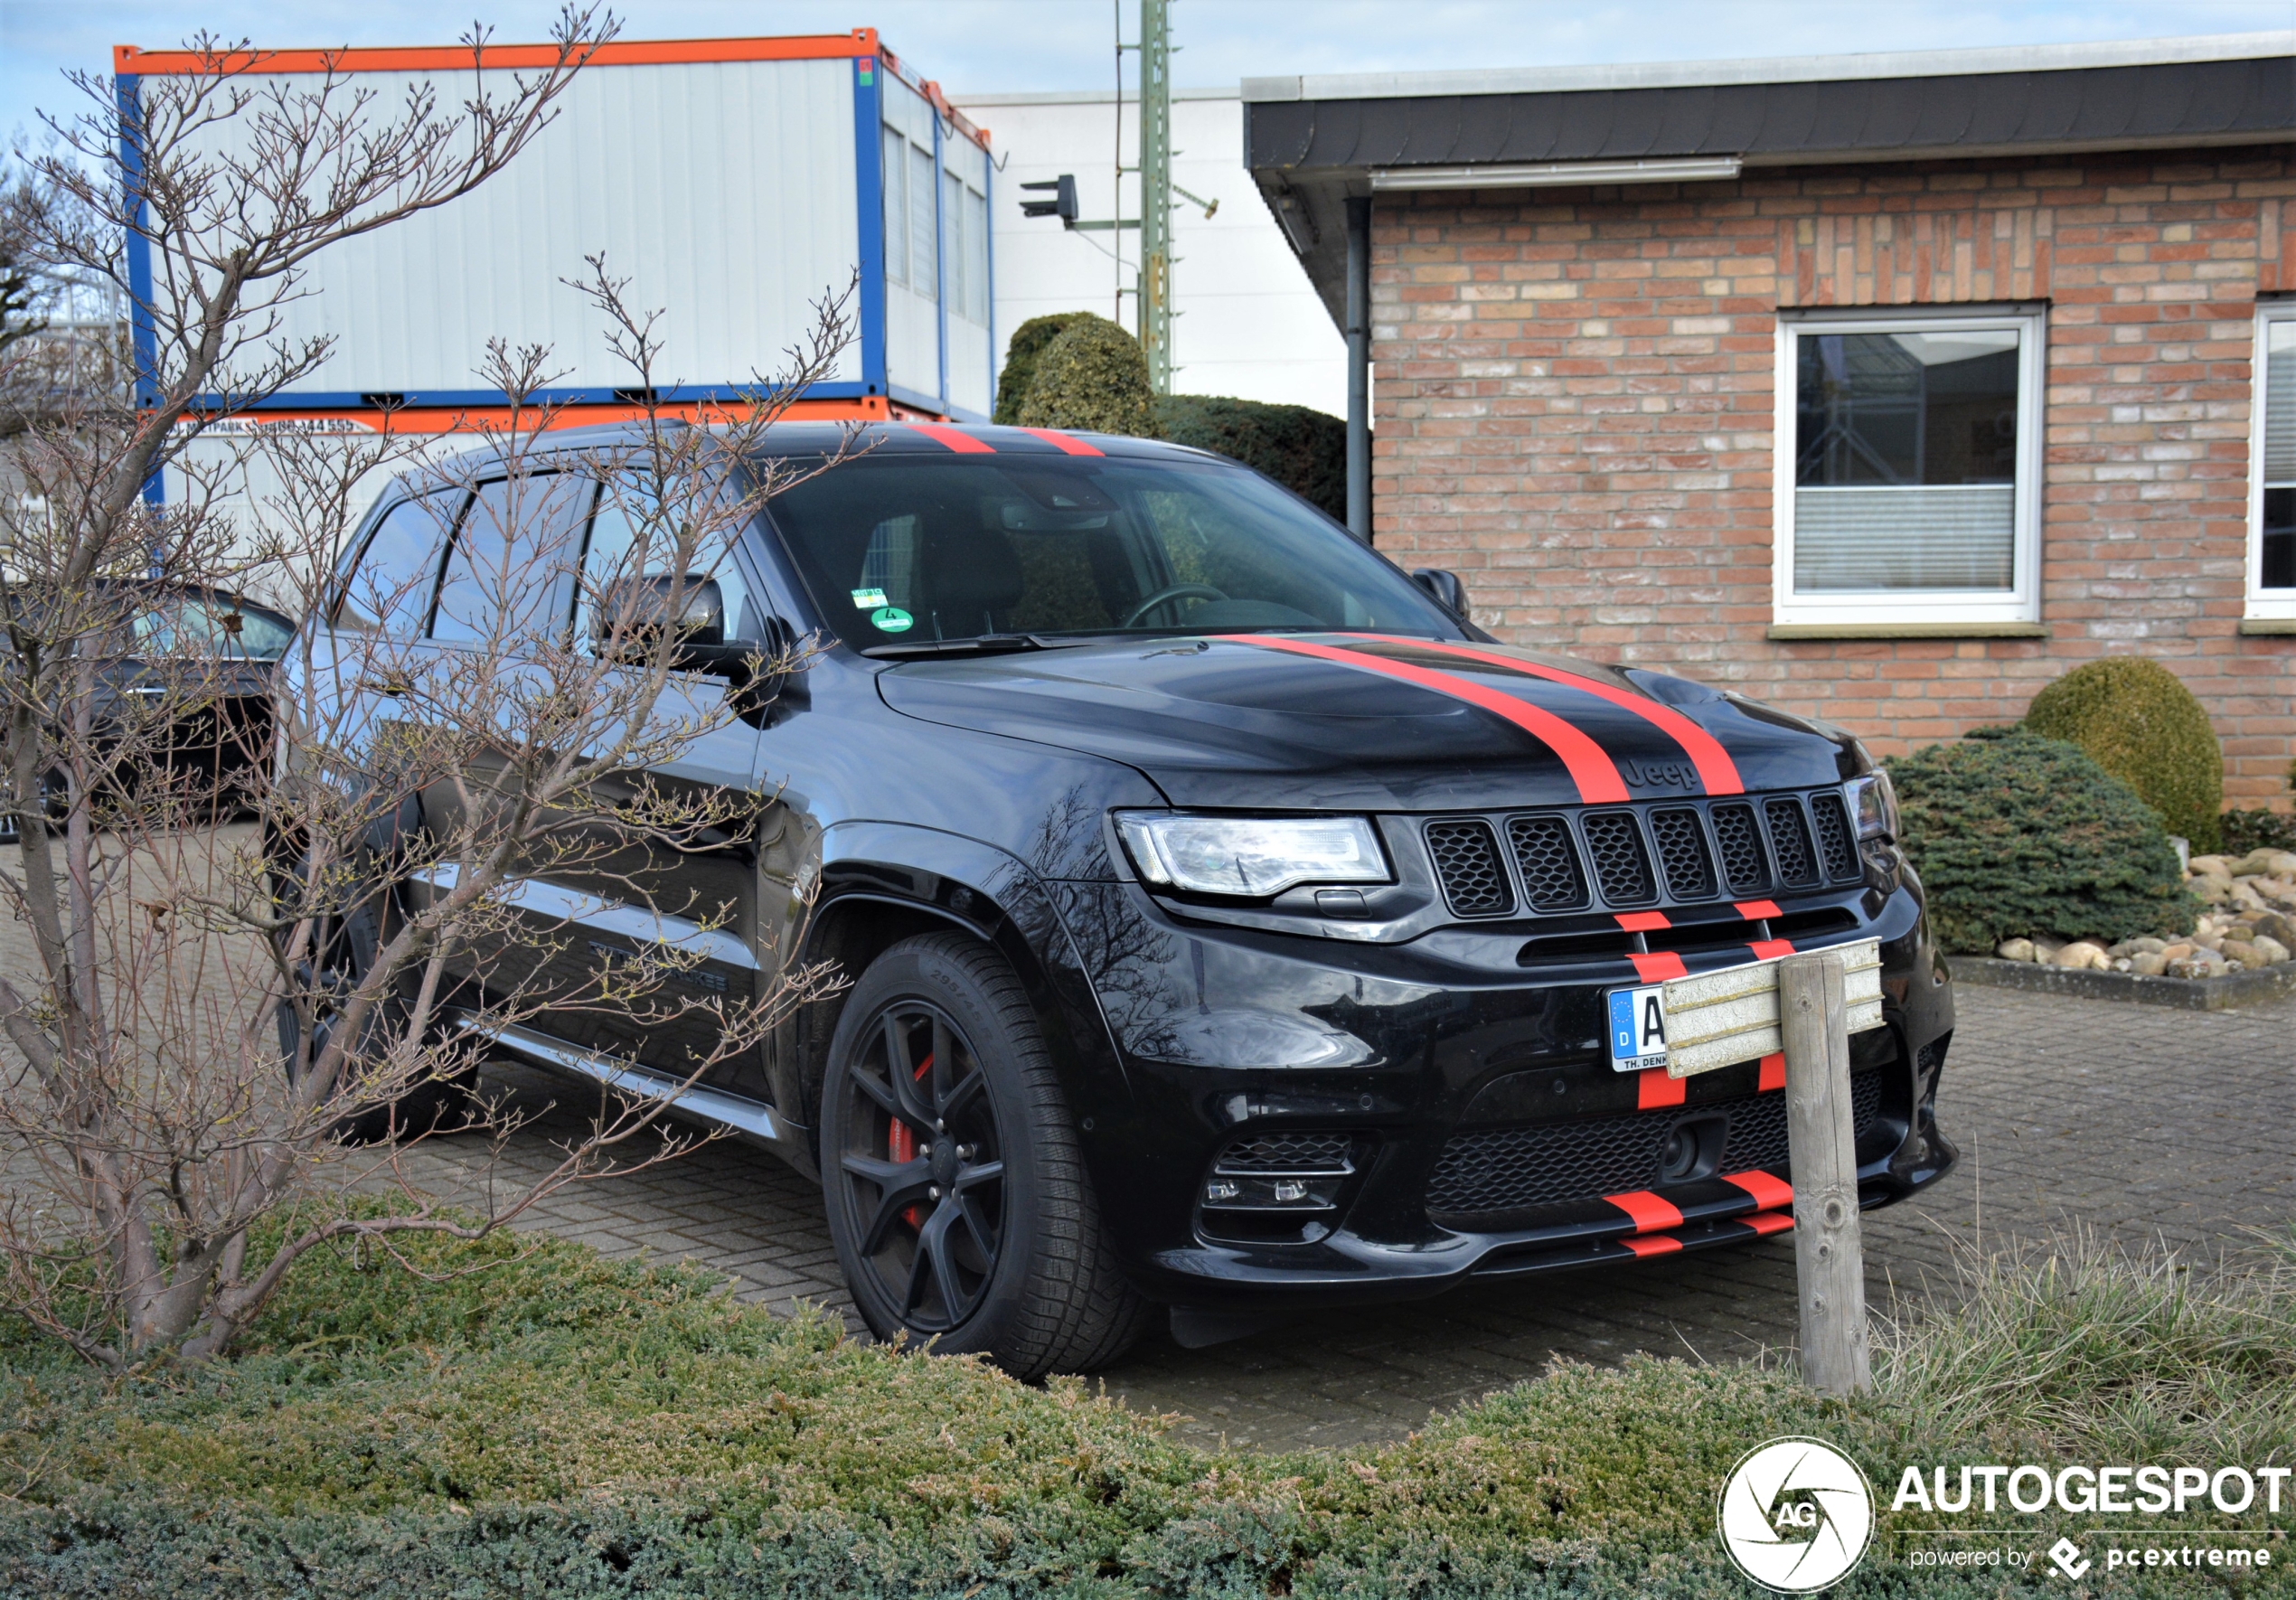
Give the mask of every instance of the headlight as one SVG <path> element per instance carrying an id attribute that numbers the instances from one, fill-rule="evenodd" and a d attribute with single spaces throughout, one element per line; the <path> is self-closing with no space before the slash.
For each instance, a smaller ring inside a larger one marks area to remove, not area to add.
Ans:
<path id="1" fill-rule="evenodd" d="M 1390 874 L 1369 820 L 1362 817 L 1257 817 L 1132 812 L 1116 814 L 1117 825 L 1135 865 L 1145 880 L 1198 893 L 1265 898 L 1300 883 L 1375 883 L 1389 881 Z"/>
<path id="2" fill-rule="evenodd" d="M 1895 840 L 1898 831 L 1898 812 L 1893 786 L 1885 770 L 1877 767 L 1870 775 L 1849 780 L 1844 786 L 1859 839 L 1880 837 Z"/>

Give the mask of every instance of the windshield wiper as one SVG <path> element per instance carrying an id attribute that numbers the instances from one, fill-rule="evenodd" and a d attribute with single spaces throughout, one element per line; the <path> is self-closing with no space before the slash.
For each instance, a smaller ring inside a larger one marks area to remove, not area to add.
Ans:
<path id="1" fill-rule="evenodd" d="M 983 635 L 938 641 L 880 645 L 861 648 L 860 654 L 879 659 L 915 658 L 947 654 L 973 654 L 1011 653 L 1055 648 L 1054 644 L 1030 634 Z"/>

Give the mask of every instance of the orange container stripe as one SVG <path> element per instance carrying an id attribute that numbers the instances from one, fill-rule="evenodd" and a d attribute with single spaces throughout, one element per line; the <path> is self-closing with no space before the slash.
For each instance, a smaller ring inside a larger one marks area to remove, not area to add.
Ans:
<path id="1" fill-rule="evenodd" d="M 1671 1078 L 1662 1067 L 1645 1069 L 1637 1074 L 1637 1110 L 1662 1109 L 1682 1105 L 1686 1102 L 1688 1079 Z"/>
<path id="2" fill-rule="evenodd" d="M 1623 802 L 1629 798 L 1623 781 L 1611 759 L 1585 732 L 1543 709 L 1460 677 L 1367 653 L 1295 640 L 1257 635 L 1214 635 L 1221 641 L 1318 657 L 1353 668 L 1408 682 L 1488 711 L 1532 735 L 1558 755 L 1576 783 L 1582 804 Z"/>
<path id="3" fill-rule="evenodd" d="M 383 71 L 428 71 L 543 69 L 558 65 L 562 56 L 556 44 L 491 45 L 477 52 L 461 46 L 228 52 L 210 54 L 186 51 L 145 51 L 131 45 L 115 46 L 115 72 L 123 75 L 145 75 L 253 72 L 267 74 Z M 595 47 L 581 58 L 585 65 L 608 66 L 858 58 L 877 55 L 880 46 L 873 28 L 843 34 L 611 42 Z"/>
<path id="4" fill-rule="evenodd" d="M 585 404 L 555 408 L 530 407 L 516 414 L 508 407 L 405 408 L 389 412 L 268 409 L 240 413 L 226 420 L 257 429 L 272 425 L 291 425 L 299 431 L 326 432 L 325 423 L 343 424 L 341 432 L 364 434 L 423 435 L 510 428 L 533 429 L 540 418 L 546 431 L 641 420 L 648 412 L 639 405 Z M 882 396 L 852 399 L 798 400 L 786 406 L 780 415 L 786 420 L 884 420 L 889 413 Z M 654 416 L 702 426 L 747 417 L 748 408 L 704 402 L 674 402 L 657 406 Z"/>
<path id="5" fill-rule="evenodd" d="M 1690 758 L 1708 795 L 1744 794 L 1744 785 L 1731 758 L 1715 737 L 1680 712 L 1629 692 L 1576 673 L 1469 645 L 1444 641 L 1413 640 L 1397 636 L 1369 635 L 1392 643 L 1406 644 L 1473 660 L 1553 682 L 1599 697 L 1633 713 L 1670 735 Z"/>

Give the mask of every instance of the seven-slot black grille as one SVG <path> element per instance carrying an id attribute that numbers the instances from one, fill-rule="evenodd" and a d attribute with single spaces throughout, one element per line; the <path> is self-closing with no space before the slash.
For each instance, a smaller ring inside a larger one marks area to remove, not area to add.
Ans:
<path id="1" fill-rule="evenodd" d="M 1830 878 L 1847 878 L 1858 870 L 1857 853 L 1843 800 L 1838 794 L 1823 793 L 1811 796 L 1811 817 L 1815 825 L 1821 859 Z"/>
<path id="2" fill-rule="evenodd" d="M 1660 1183 L 1661 1155 L 1668 1135 L 1679 1124 L 1728 1117 L 1719 1172 L 1783 1168 L 1788 1160 L 1784 1093 L 1772 1090 L 1704 1106 L 1457 1134 L 1447 1142 L 1427 1189 L 1426 1207 L 1442 1223 L 1463 1227 L 1488 1226 L 1490 1219 L 1536 1206 L 1567 1203 L 1652 1188 Z M 1852 1075 L 1851 1092 L 1854 1130 L 1861 1139 L 1878 1115 L 1882 1071 L 1872 1070 Z"/>
<path id="3" fill-rule="evenodd" d="M 1734 892 L 1748 893 L 1766 887 L 1769 879 L 1753 806 L 1743 803 L 1715 805 L 1710 813 L 1720 856 L 1724 878 Z"/>
<path id="4" fill-rule="evenodd" d="M 1716 886 L 1713 868 L 1697 812 L 1686 808 L 1653 810 L 1650 815 L 1651 828 L 1670 896 L 1679 901 L 1694 901 L 1714 898 Z"/>
<path id="5" fill-rule="evenodd" d="M 1780 878 L 1787 886 L 1805 886 L 1817 882 L 1816 864 L 1800 805 L 1790 797 L 1774 797 L 1766 802 L 1764 808 Z"/>
<path id="6" fill-rule="evenodd" d="M 1579 908 L 1586 903 L 1586 887 L 1567 823 L 1559 815 L 1512 817 L 1508 824 L 1508 833 L 1529 904 L 1538 911 L 1551 912 Z"/>
<path id="7" fill-rule="evenodd" d="M 1639 905 L 1654 898 L 1655 890 L 1639 829 L 1632 813 L 1615 811 L 1586 814 L 1581 824 L 1594 865 L 1594 875 L 1606 901 L 1614 905 Z"/>
<path id="8" fill-rule="evenodd" d="M 1512 908 L 1512 893 L 1489 824 L 1476 818 L 1430 823 L 1425 835 L 1453 912 L 1463 917 L 1501 914 Z"/>
<path id="9" fill-rule="evenodd" d="M 1808 795 L 1776 795 L 1748 800 L 1659 803 L 1596 810 L 1542 812 L 1490 817 L 1445 817 L 1426 823 L 1423 833 L 1453 913 L 1478 918 L 1510 916 L 1520 907 L 1544 916 L 1600 906 L 1619 908 L 1757 898 L 1770 890 L 1858 882 L 1864 870 L 1840 793 L 1824 788 Z"/>

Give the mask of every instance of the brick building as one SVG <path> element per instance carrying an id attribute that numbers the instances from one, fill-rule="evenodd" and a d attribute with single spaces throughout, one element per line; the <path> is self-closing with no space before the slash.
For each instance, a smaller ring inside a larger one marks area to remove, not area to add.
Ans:
<path id="1" fill-rule="evenodd" d="M 2296 722 L 2296 39 L 2286 33 L 2127 44 L 1666 66 L 1247 81 L 1247 157 L 1270 206 L 1375 381 L 1354 521 L 1401 563 L 1458 570 L 1480 623 L 1510 642 L 1683 672 L 1851 727 L 1884 754 L 2018 716 L 2038 686 L 2091 657 L 2133 652 L 2162 660 L 2200 696 L 2225 743 L 2228 801 L 2287 806 Z"/>

